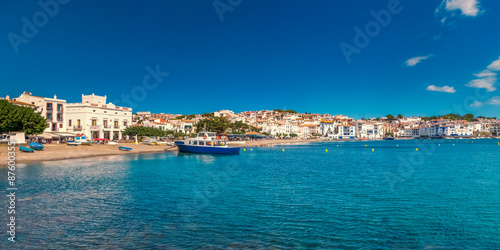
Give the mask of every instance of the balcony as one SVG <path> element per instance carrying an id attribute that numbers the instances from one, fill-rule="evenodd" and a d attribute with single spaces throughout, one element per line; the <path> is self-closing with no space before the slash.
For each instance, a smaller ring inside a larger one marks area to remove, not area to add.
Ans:
<path id="1" fill-rule="evenodd" d="M 103 125 L 102 128 L 107 130 L 112 128 L 112 126 L 108 125 Z"/>
<path id="2" fill-rule="evenodd" d="M 98 125 L 94 126 L 91 126 L 90 129 L 92 131 L 98 131 L 102 130 L 102 126 Z"/>
<path id="3" fill-rule="evenodd" d="M 74 131 L 81 131 L 82 130 L 82 126 L 74 125 L 73 128 Z"/>
<path id="4" fill-rule="evenodd" d="M 115 129 L 120 129 L 120 126 L 118 125 L 112 127 Z"/>

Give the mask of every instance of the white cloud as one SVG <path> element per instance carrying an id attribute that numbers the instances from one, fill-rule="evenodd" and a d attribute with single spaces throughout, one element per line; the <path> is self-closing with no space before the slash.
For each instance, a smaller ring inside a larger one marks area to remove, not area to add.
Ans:
<path id="1" fill-rule="evenodd" d="M 475 100 L 477 101 L 474 101 L 471 105 L 470 103 L 470 107 L 480 107 L 484 104 L 482 102 Z"/>
<path id="2" fill-rule="evenodd" d="M 492 72 L 488 70 L 485 70 L 479 73 L 473 74 L 476 76 L 480 78 L 492 76 L 496 76 L 498 74 L 493 72 Z"/>
<path id="3" fill-rule="evenodd" d="M 488 70 L 493 71 L 500 71 L 500 56 L 499 59 L 491 63 L 487 68 Z"/>
<path id="4" fill-rule="evenodd" d="M 433 85 L 431 85 L 426 88 L 429 91 L 445 92 L 448 93 L 454 93 L 457 91 L 453 88 L 455 87 L 446 86 L 440 87 Z"/>
<path id="5" fill-rule="evenodd" d="M 480 79 L 476 79 L 469 82 L 466 86 L 478 88 L 483 88 L 487 90 L 489 92 L 495 91 L 497 87 L 494 87 L 494 85 L 497 81 L 497 73 L 493 72 L 495 71 L 500 71 L 500 56 L 499 59 L 491 63 L 487 68 L 487 69 L 482 71 L 482 72 L 474 74 L 474 75 Z"/>
<path id="6" fill-rule="evenodd" d="M 500 96 L 494 96 L 496 97 L 492 97 L 488 102 L 488 104 L 496 105 L 500 105 Z"/>
<path id="7" fill-rule="evenodd" d="M 443 9 L 447 11 L 452 12 L 459 10 L 461 11 L 462 15 L 469 16 L 477 16 L 477 15 L 480 11 L 479 1 L 477 0 L 443 0 L 442 2 L 436 11 L 437 12 L 438 12 Z"/>
<path id="8" fill-rule="evenodd" d="M 416 65 L 422 61 L 426 59 L 427 59 L 433 55 L 431 53 L 430 55 L 424 56 L 419 56 L 412 58 L 409 59 L 405 62 L 407 66 L 411 67 Z"/>
<path id="9" fill-rule="evenodd" d="M 473 80 L 466 85 L 467 86 L 477 88 L 483 88 L 487 90 L 487 92 L 491 92 L 496 90 L 496 89 L 493 85 L 496 83 L 497 79 L 496 77 L 492 76 L 491 77 L 487 77 Z"/>

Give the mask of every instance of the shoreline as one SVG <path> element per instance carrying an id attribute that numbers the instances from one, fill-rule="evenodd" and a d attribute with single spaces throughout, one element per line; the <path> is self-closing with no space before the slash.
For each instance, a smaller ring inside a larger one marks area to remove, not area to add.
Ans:
<path id="1" fill-rule="evenodd" d="M 77 159 L 97 157 L 103 156 L 145 154 L 161 153 L 177 151 L 177 146 L 154 145 L 150 145 L 127 143 L 121 143 L 118 145 L 89 145 L 69 146 L 66 144 L 44 144 L 45 147 L 43 151 L 36 151 L 33 153 L 24 153 L 19 151 L 19 145 L 15 146 L 16 157 L 15 162 L 18 163 L 27 163 L 51 161 Z M 270 140 L 248 141 L 244 141 L 244 144 L 239 144 L 240 141 L 234 141 L 228 142 L 228 146 L 245 148 L 252 147 L 271 147 L 276 145 L 293 144 L 308 142 L 317 142 L 314 140 L 305 140 L 301 139 L 289 140 Z M 8 145 L 4 144 L 0 146 L 0 167 L 6 167 L 8 163 Z M 131 147 L 132 151 L 119 151 L 118 146 Z"/>

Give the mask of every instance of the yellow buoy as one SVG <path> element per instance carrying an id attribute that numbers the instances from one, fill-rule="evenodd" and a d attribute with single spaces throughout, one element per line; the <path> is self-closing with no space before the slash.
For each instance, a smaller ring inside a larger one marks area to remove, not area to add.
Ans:
<path id="1" fill-rule="evenodd" d="M 375 149 L 372 149 L 372 153 L 374 150 Z"/>
<path id="2" fill-rule="evenodd" d="M 337 146 L 338 148 L 338 145 Z"/>
<path id="3" fill-rule="evenodd" d="M 418 151 L 418 148 L 416 148 L 416 151 Z"/>
<path id="4" fill-rule="evenodd" d="M 325 152 L 328 152 L 327 148 L 326 150 L 325 148 Z"/>
<path id="5" fill-rule="evenodd" d="M 283 153 L 285 150 L 286 149 L 282 149 Z"/>
<path id="6" fill-rule="evenodd" d="M 395 146 L 398 147 L 398 145 Z"/>
<path id="7" fill-rule="evenodd" d="M 455 146 L 455 144 L 452 145 Z"/>
<path id="8" fill-rule="evenodd" d="M 367 147 L 367 145 L 364 146 Z"/>
<path id="9" fill-rule="evenodd" d="M 437 145 L 440 146 L 440 144 Z"/>
<path id="10" fill-rule="evenodd" d="M 246 151 L 246 149 L 243 150 Z"/>

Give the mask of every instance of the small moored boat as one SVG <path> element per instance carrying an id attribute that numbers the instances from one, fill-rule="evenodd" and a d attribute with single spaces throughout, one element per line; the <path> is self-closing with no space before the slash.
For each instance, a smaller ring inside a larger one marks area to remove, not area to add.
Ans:
<path id="1" fill-rule="evenodd" d="M 82 145 L 83 144 L 89 145 L 92 143 L 88 139 L 84 134 L 77 134 L 75 138 L 75 140 L 71 141 L 67 141 L 67 145 L 74 146 Z"/>
<path id="2" fill-rule="evenodd" d="M 39 143 L 31 142 L 30 144 L 29 142 L 29 146 L 31 149 L 38 150 L 43 150 L 44 148 L 44 146 L 43 145 Z"/>
<path id="3" fill-rule="evenodd" d="M 200 132 L 196 138 L 189 138 L 182 141 L 176 141 L 175 144 L 178 148 L 179 152 L 191 153 L 204 154 L 239 154 L 241 148 L 237 147 L 229 147 L 226 140 L 217 139 L 216 133 L 212 132 Z"/>
<path id="4" fill-rule="evenodd" d="M 34 151 L 34 149 L 22 146 L 20 146 L 19 149 L 21 152 L 33 153 Z"/>
<path id="5" fill-rule="evenodd" d="M 132 149 L 133 148 L 120 146 L 117 148 L 122 151 L 131 151 Z"/>
<path id="6" fill-rule="evenodd" d="M 67 145 L 72 146 L 77 146 L 83 144 L 81 142 L 77 141 L 67 141 Z"/>

